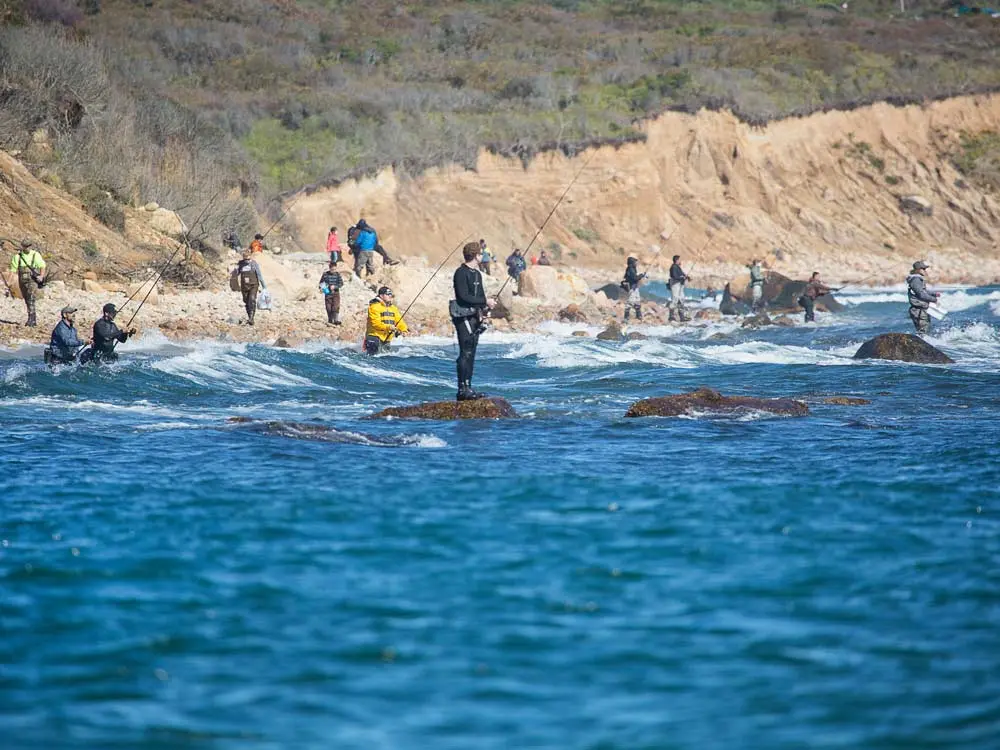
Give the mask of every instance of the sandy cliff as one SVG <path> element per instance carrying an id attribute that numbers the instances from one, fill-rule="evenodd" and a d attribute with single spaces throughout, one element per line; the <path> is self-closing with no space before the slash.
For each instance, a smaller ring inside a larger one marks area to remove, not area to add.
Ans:
<path id="1" fill-rule="evenodd" d="M 563 263 L 620 270 L 624 251 L 664 268 L 675 251 L 698 266 L 695 274 L 720 280 L 738 276 L 750 256 L 761 255 L 775 269 L 794 277 L 819 268 L 830 279 L 856 280 L 874 274 L 874 281 L 898 281 L 915 257 L 930 257 L 935 264 L 935 279 L 986 283 L 1000 279 L 1000 205 L 995 197 L 965 183 L 946 155 L 957 147 L 960 133 L 1000 130 L 1000 96 L 965 97 L 903 109 L 881 104 L 851 112 L 829 112 L 752 129 L 727 113 L 666 114 L 646 125 L 646 143 L 600 148 L 569 159 L 560 153 L 545 154 L 524 167 L 520 162 L 481 152 L 475 172 L 453 167 L 431 170 L 419 178 L 405 181 L 388 169 L 374 177 L 311 190 L 293 205 L 290 214 L 305 247 L 321 248 L 329 225 L 345 227 L 362 212 L 380 230 L 384 243 L 402 254 L 439 259 L 465 235 L 484 236 L 497 252 L 506 255 L 513 243 L 523 248 L 576 173 L 587 166 L 532 251 L 554 248 Z M 921 199 L 906 210 L 907 196 Z"/>

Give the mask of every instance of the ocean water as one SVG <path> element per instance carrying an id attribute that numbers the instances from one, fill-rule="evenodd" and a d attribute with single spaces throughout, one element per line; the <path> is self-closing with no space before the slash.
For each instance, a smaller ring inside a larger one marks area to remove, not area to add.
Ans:
<path id="1" fill-rule="evenodd" d="M 384 406 L 453 398 L 455 344 L 449 339 L 413 338 L 374 361 L 350 347 L 317 341 L 295 351 L 226 343 L 175 344 L 153 336 L 121 347 L 122 361 L 103 369 L 43 368 L 38 347 L 0 352 L 0 456 L 0 748 L 586 748 L 591 750 L 685 748 L 998 748 L 1000 737 L 1000 289 L 949 289 L 930 340 L 957 360 L 947 367 L 851 360 L 865 338 L 910 326 L 899 289 L 857 290 L 840 316 L 819 314 L 815 325 L 745 331 L 728 322 L 678 328 L 636 327 L 654 338 L 620 344 L 570 337 L 572 327 L 551 324 L 534 333 L 483 337 L 475 385 L 512 401 L 522 420 L 450 423 L 365 420 Z M 809 417 L 623 419 L 631 401 L 705 385 L 729 394 L 800 397 L 811 404 Z M 824 405 L 834 394 L 870 398 L 869 407 Z M 294 423 L 329 427 L 322 434 Z"/>

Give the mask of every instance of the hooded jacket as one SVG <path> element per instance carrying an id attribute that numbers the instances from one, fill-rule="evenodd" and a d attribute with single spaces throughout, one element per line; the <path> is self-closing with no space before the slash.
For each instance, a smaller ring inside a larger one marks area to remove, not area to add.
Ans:
<path id="1" fill-rule="evenodd" d="M 907 276 L 907 287 L 908 299 L 910 306 L 919 309 L 927 309 L 931 303 L 937 300 L 936 296 L 926 289 L 926 281 L 922 275 L 914 272 Z"/>
<path id="2" fill-rule="evenodd" d="M 374 336 L 384 343 L 388 342 L 392 336 L 392 329 L 396 328 L 403 333 L 409 332 L 405 322 L 401 317 L 401 313 L 395 304 L 386 305 L 379 297 L 375 297 L 369 303 L 365 337 Z"/>

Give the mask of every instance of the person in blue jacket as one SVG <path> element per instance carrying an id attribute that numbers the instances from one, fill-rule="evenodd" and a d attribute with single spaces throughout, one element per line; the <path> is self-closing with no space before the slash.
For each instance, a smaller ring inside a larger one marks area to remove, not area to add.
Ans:
<path id="1" fill-rule="evenodd" d="M 80 349 L 85 346 L 86 342 L 80 340 L 75 324 L 74 319 L 77 308 L 70 306 L 65 306 L 61 311 L 61 319 L 52 331 L 49 349 L 45 349 L 45 359 L 48 364 L 66 364 L 74 362 Z"/>

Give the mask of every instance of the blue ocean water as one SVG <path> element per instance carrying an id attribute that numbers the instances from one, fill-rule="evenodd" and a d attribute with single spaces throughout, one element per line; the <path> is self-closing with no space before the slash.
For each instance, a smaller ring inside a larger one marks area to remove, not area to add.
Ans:
<path id="1" fill-rule="evenodd" d="M 909 329 L 899 290 L 869 290 L 848 296 L 848 310 L 812 325 L 744 331 L 731 322 L 640 330 L 655 338 L 618 344 L 571 337 L 571 328 L 552 324 L 533 334 L 487 334 L 480 348 L 475 385 L 512 401 L 523 420 L 450 423 L 364 420 L 379 407 L 453 397 L 455 344 L 448 339 L 408 338 L 389 356 L 371 360 L 349 347 L 316 342 L 296 351 L 225 343 L 177 344 L 153 337 L 121 347 L 122 361 L 105 369 L 45 369 L 37 348 L 0 352 L 0 452 L 3 469 L 0 529 L 0 743 L 3 748 L 743 748 L 998 748 L 1000 730 L 1000 289 L 950 290 L 943 300 L 950 312 L 928 339 L 958 361 L 948 367 L 852 361 L 857 345 L 878 332 Z M 798 397 L 810 402 L 811 416 L 625 420 L 631 401 L 703 385 L 731 394 Z M 319 437 L 286 425 L 227 422 L 233 416 L 331 427 Z M 870 398 L 869 407 L 824 405 L 834 394 Z"/>

